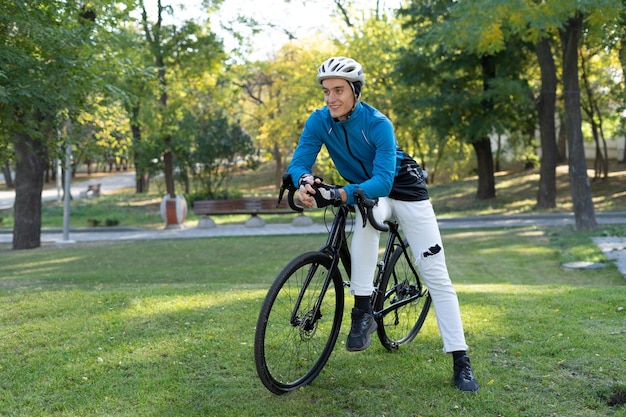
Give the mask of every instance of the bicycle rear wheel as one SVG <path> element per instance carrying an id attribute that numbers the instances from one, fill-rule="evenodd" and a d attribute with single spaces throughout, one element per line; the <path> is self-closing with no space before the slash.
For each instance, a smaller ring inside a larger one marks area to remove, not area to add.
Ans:
<path id="1" fill-rule="evenodd" d="M 310 252 L 297 257 L 286 266 L 277 277 L 268 292 L 259 314 L 255 335 L 254 357 L 258 375 L 267 389 L 276 394 L 283 394 L 312 382 L 320 373 L 330 356 L 340 331 L 344 304 L 343 284 L 340 274 L 337 270 L 329 277 L 331 258 L 322 252 Z"/>
<path id="2" fill-rule="evenodd" d="M 398 349 L 399 345 L 413 340 L 421 328 L 427 316 L 431 303 L 431 298 L 426 287 L 421 284 L 418 273 L 410 258 L 409 253 L 398 247 L 393 253 L 383 274 L 379 287 L 380 292 L 376 299 L 374 308 L 380 315 L 378 319 L 378 337 L 385 348 L 392 350 Z"/>

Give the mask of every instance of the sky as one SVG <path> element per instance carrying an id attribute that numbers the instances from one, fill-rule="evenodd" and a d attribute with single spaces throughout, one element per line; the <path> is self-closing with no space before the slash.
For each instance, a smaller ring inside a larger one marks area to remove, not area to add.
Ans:
<path id="1" fill-rule="evenodd" d="M 332 27 L 329 7 L 323 3 L 330 3 L 330 0 L 316 0 L 315 5 L 311 2 L 303 6 L 301 1 L 293 0 L 288 4 L 283 0 L 246 0 L 234 1 L 225 0 L 222 10 L 215 15 L 216 31 L 221 23 L 225 23 L 234 19 L 239 15 L 252 17 L 259 22 L 264 23 L 265 30 L 253 36 L 254 54 L 253 59 L 261 59 L 266 58 L 288 41 L 288 37 L 283 30 L 287 30 L 299 38 L 305 37 L 316 31 Z M 237 46 L 227 33 L 222 33 L 227 50 Z"/>
<path id="2" fill-rule="evenodd" d="M 239 47 L 237 40 L 221 27 L 228 26 L 240 16 L 251 18 L 262 24 L 264 29 L 260 33 L 253 35 L 245 25 L 237 25 L 240 34 L 251 40 L 253 47 L 253 54 L 247 58 L 253 60 L 262 60 L 268 58 L 290 39 L 283 30 L 289 31 L 298 38 L 304 38 L 318 31 L 332 33 L 336 26 L 336 22 L 331 16 L 335 8 L 333 0 L 291 0 L 287 2 L 283 0 L 224 0 L 219 12 L 211 15 L 212 29 L 223 39 L 227 53 Z M 181 16 L 181 21 L 191 17 L 204 17 L 205 15 L 200 6 L 202 0 L 173 0 L 169 2 L 176 9 L 175 16 Z M 391 9 L 399 6 L 402 0 L 378 0 L 384 9 Z M 367 10 L 376 7 L 377 0 L 357 0 L 362 9 Z M 145 0 L 146 6 L 149 11 L 151 3 L 156 10 L 156 0 Z M 163 4 L 168 4 L 168 0 L 163 0 Z M 180 10 L 181 4 L 185 10 Z"/>

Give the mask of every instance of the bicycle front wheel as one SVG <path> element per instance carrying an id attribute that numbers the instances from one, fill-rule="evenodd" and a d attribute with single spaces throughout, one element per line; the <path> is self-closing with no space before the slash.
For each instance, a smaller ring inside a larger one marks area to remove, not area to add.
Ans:
<path id="1" fill-rule="evenodd" d="M 330 356 L 340 331 L 344 304 L 343 283 L 339 271 L 330 272 L 331 258 L 322 252 L 310 252 L 297 257 L 284 268 L 270 287 L 259 314 L 255 335 L 254 357 L 258 375 L 267 389 L 276 394 L 283 394 L 312 382 L 320 373 Z"/>
<path id="2" fill-rule="evenodd" d="M 380 292 L 377 296 L 374 307 L 378 317 L 378 337 L 385 348 L 392 350 L 398 349 L 399 345 L 413 340 L 421 328 L 427 316 L 431 303 L 431 298 L 426 287 L 420 282 L 419 275 L 411 260 L 408 252 L 398 247 L 393 253 L 383 274 L 379 287 Z"/>

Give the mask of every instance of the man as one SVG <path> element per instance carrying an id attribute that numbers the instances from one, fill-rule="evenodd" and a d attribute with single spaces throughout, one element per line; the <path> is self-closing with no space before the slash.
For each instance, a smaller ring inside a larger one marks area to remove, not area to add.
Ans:
<path id="1" fill-rule="evenodd" d="M 451 353 L 453 358 L 453 379 L 457 388 L 463 391 L 477 391 L 479 386 L 471 367 L 464 335 L 457 295 L 449 278 L 442 241 L 433 208 L 430 202 L 422 169 L 412 158 L 398 147 L 391 122 L 381 112 L 360 100 L 361 89 L 365 82 L 362 66 L 354 60 L 346 57 L 333 57 L 322 63 L 318 70 L 317 80 L 321 84 L 326 106 L 313 112 L 308 118 L 288 169 L 294 183 L 299 187 L 298 196 L 305 207 L 320 207 L 341 203 L 354 204 L 354 191 L 360 187 L 369 198 L 380 198 L 373 212 L 380 222 L 393 216 L 397 219 L 416 258 L 416 263 L 431 295 L 445 352 Z M 371 335 L 378 327 L 372 315 L 370 300 L 378 255 L 380 233 L 368 224 L 363 228 L 355 228 L 351 246 L 352 258 L 350 292 L 356 300 L 352 312 L 352 324 L 346 345 L 347 351 L 362 351 L 370 345 Z M 311 186 L 321 181 L 312 175 L 313 166 L 322 145 L 326 147 L 338 171 L 348 184 L 342 187 L 327 186 L 319 188 Z M 356 224 L 362 224 L 358 210 Z"/>

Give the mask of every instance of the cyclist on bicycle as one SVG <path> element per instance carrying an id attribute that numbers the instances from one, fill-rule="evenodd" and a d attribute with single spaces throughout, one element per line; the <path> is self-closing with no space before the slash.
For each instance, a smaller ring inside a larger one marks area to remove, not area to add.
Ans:
<path id="1" fill-rule="evenodd" d="M 313 112 L 306 122 L 288 170 L 294 183 L 299 187 L 298 196 L 305 207 L 321 207 L 343 203 L 354 204 L 354 191 L 360 187 L 369 198 L 380 198 L 373 214 L 379 222 L 394 216 L 398 221 L 413 251 L 419 269 L 432 297 L 438 325 L 445 351 L 453 355 L 453 379 L 457 388 L 463 391 L 477 391 L 479 386 L 470 365 L 457 296 L 448 274 L 441 236 L 425 183 L 425 177 L 420 165 L 397 145 L 392 124 L 388 118 L 372 106 L 360 101 L 361 89 L 365 82 L 362 66 L 354 60 L 346 57 L 333 57 L 322 63 L 318 70 L 317 80 L 321 84 L 326 106 Z M 380 232 L 368 224 L 363 228 L 356 226 L 351 245 L 351 273 L 350 293 L 354 295 L 355 303 L 351 313 L 352 323 L 346 346 L 348 351 L 362 351 L 370 345 L 371 335 L 378 327 L 372 315 L 370 297 L 374 291 L 373 282 L 378 256 Z M 324 185 L 317 187 L 321 181 L 312 175 L 314 164 L 322 145 L 326 147 L 338 171 L 348 184 L 342 187 Z M 363 224 L 358 209 L 357 224 Z"/>

